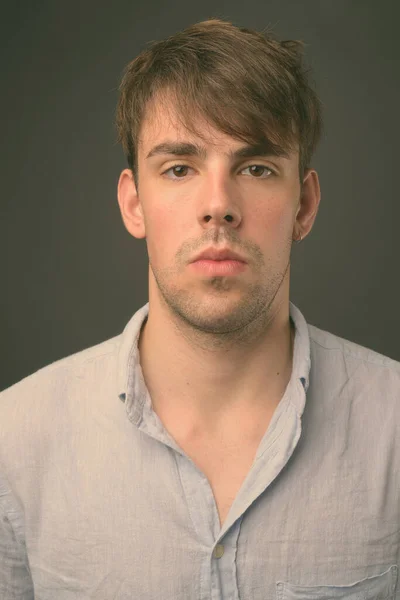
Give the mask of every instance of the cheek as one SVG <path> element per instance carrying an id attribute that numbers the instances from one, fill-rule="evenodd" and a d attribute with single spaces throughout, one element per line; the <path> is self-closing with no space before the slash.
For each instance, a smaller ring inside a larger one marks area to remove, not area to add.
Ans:
<path id="1" fill-rule="evenodd" d="M 172 265 L 179 257 L 177 253 L 193 231 L 196 216 L 193 210 L 193 200 L 191 196 L 180 195 L 165 190 L 146 182 L 142 189 L 142 200 L 147 242 L 149 255 L 151 254 L 158 264 L 167 264 Z"/>
<path id="2" fill-rule="evenodd" d="M 146 229 L 150 232 L 154 232 L 161 235 L 168 234 L 179 228 L 178 221 L 182 221 L 183 215 L 181 208 L 185 206 L 184 202 L 179 203 L 175 197 L 161 186 L 157 185 L 150 177 L 148 181 L 144 182 L 141 195 L 145 217 Z"/>
<path id="3" fill-rule="evenodd" d="M 150 260 L 154 266 L 163 267 L 165 264 L 171 266 L 175 259 L 178 243 L 183 230 L 176 217 L 167 208 L 160 206 L 152 206 L 152 208 L 146 211 L 145 218 L 146 237 L 148 254 Z"/>
<path id="4" fill-rule="evenodd" d="M 292 232 L 294 219 L 293 202 L 279 197 L 270 197 L 267 204 L 259 205 L 259 209 L 257 212 L 257 227 L 261 227 L 263 231 L 264 239 L 268 245 L 272 244 L 277 245 L 285 244 L 287 239 L 290 238 Z"/>

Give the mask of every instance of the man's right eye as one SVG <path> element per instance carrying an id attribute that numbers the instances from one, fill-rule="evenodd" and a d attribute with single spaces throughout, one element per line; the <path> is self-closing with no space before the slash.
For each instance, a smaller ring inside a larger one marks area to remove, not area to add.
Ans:
<path id="1" fill-rule="evenodd" d="M 184 177 L 187 173 L 187 169 L 191 168 L 186 165 L 178 164 L 172 166 L 164 172 L 162 174 L 166 176 L 173 179 L 184 178 Z M 171 173 L 176 176 L 175 177 L 171 177 L 166 174 Z"/>

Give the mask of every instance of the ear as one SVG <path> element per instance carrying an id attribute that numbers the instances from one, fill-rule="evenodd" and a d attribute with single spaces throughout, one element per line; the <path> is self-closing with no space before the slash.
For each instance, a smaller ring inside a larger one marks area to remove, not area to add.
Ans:
<path id="1" fill-rule="evenodd" d="M 118 201 L 123 221 L 128 232 L 137 239 L 146 238 L 144 217 L 142 207 L 138 195 L 132 171 L 129 169 L 124 169 L 119 177 L 118 186 Z"/>
<path id="2" fill-rule="evenodd" d="M 298 239 L 301 233 L 302 239 L 304 239 L 312 229 L 318 210 L 320 201 L 320 188 L 318 175 L 316 171 L 312 169 L 307 169 L 304 176 L 300 199 L 296 215 L 296 221 L 294 227 L 294 239 Z"/>

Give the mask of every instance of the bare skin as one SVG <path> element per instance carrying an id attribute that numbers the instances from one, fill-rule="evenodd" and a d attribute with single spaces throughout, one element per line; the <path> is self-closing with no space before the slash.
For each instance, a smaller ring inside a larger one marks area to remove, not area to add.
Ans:
<path id="1" fill-rule="evenodd" d="M 318 175 L 312 168 L 306 171 L 302 187 L 299 178 L 297 151 L 284 157 L 257 155 L 244 159 L 229 155 L 245 145 L 199 120 L 206 142 L 186 131 L 174 117 L 174 109 L 164 103 L 149 105 L 142 128 L 138 153 L 139 191 L 129 169 L 122 171 L 118 186 L 118 201 L 126 229 L 137 239 L 146 238 L 149 258 L 149 314 L 139 337 L 140 363 L 155 411 L 169 432 L 210 481 L 222 523 L 237 492 L 251 465 L 261 439 L 289 381 L 292 367 L 293 333 L 289 319 L 290 254 L 292 241 L 301 234 L 304 239 L 313 226 L 320 201 Z M 211 246 L 221 248 L 228 247 L 243 256 L 247 263 L 243 272 L 227 276 L 210 276 L 194 271 L 189 263 L 199 252 Z M 148 156 L 152 149 L 164 142 L 194 143 L 204 148 L 205 156 L 167 153 Z"/>

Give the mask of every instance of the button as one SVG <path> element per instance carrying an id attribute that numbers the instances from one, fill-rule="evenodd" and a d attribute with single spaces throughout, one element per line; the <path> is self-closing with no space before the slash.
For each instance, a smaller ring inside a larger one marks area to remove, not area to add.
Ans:
<path id="1" fill-rule="evenodd" d="M 224 552 L 224 548 L 223 544 L 217 544 L 214 550 L 214 557 L 219 559 L 220 558 L 223 556 Z"/>

